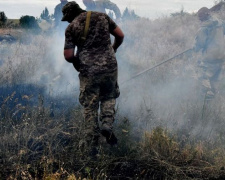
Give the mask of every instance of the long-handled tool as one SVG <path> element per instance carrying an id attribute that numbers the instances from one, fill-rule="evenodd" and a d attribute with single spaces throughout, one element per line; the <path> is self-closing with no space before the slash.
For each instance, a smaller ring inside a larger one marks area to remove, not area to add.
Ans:
<path id="1" fill-rule="evenodd" d="M 163 64 L 176 58 L 184 54 L 192 51 L 193 49 L 192 48 L 187 50 L 186 50 L 181 53 L 176 55 L 173 57 L 163 61 L 160 63 L 156 65 L 141 72 L 137 74 L 129 79 L 124 81 L 120 84 L 121 86 L 126 83 L 132 80 L 145 73 Z"/>

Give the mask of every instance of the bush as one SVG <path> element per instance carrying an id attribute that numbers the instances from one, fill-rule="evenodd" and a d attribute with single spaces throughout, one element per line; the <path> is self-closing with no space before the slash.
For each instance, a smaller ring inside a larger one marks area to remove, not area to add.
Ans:
<path id="1" fill-rule="evenodd" d="M 39 27 L 36 20 L 33 16 L 31 16 L 25 15 L 27 16 L 22 16 L 19 21 L 20 22 L 20 26 L 23 28 L 32 29 L 39 29 Z"/>

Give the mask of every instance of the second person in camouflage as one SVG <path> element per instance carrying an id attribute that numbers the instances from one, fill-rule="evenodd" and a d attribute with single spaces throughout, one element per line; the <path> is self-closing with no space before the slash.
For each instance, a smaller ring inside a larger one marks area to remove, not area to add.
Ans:
<path id="1" fill-rule="evenodd" d="M 66 0 L 60 0 L 60 3 L 57 5 L 56 6 L 54 10 L 54 15 L 53 13 L 54 21 L 54 27 L 58 29 L 59 30 L 65 30 L 65 26 L 67 26 L 67 25 L 65 22 L 64 25 L 61 21 L 63 15 L 62 12 L 63 5 L 64 7 L 66 3 L 67 5 L 68 1 Z"/>
<path id="2" fill-rule="evenodd" d="M 203 92 L 206 100 L 211 100 L 215 95 L 217 91 L 216 88 L 220 73 L 224 63 L 225 59 L 225 47 L 224 34 L 225 30 L 224 25 L 220 20 L 214 19 L 210 16 L 210 11 L 208 8 L 204 7 L 199 10 L 197 14 L 199 19 L 202 23 L 201 27 L 197 33 L 195 46 L 194 48 L 196 52 L 202 52 L 202 60 L 198 62 L 200 62 L 199 66 L 202 72 L 201 73 L 201 80 L 203 88 Z"/>
<path id="3" fill-rule="evenodd" d="M 95 0 L 97 1 L 89 0 L 83 0 L 84 5 L 86 6 L 86 10 L 89 11 L 94 11 L 106 13 L 106 12 L 105 8 L 106 9 L 112 10 L 115 14 L 117 20 L 119 20 L 121 18 L 121 14 L 120 10 L 116 4 L 111 2 L 110 0 Z"/>

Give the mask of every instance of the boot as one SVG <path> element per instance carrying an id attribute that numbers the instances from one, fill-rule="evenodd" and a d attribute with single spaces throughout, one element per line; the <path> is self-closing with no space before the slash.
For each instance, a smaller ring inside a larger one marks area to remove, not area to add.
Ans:
<path id="1" fill-rule="evenodd" d="M 106 142 L 112 146 L 117 144 L 117 139 L 112 130 L 112 126 L 107 123 L 103 123 L 102 126 L 101 130 L 101 134 L 106 138 Z"/>

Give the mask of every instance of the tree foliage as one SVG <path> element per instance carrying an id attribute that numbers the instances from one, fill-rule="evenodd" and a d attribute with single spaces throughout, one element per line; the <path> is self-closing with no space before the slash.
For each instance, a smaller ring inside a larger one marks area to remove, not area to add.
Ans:
<path id="1" fill-rule="evenodd" d="M 123 13 L 122 18 L 124 20 L 135 20 L 139 18 L 139 16 L 133 11 L 135 10 L 129 10 L 126 6 L 126 8 Z"/>
<path id="2" fill-rule="evenodd" d="M 35 18 L 36 17 L 26 15 L 24 16 L 22 16 L 19 21 L 20 22 L 20 26 L 23 28 L 32 29 L 39 29 L 39 27 Z"/>
<path id="3" fill-rule="evenodd" d="M 40 16 L 41 19 L 48 21 L 50 21 L 51 17 L 49 14 L 48 8 L 46 6 L 45 8 L 42 12 Z"/>
<path id="4" fill-rule="evenodd" d="M 4 12 L 0 12 L 0 24 L 5 24 L 7 22 L 7 18 Z"/>
<path id="5" fill-rule="evenodd" d="M 171 13 L 170 15 L 173 17 L 178 16 L 184 16 L 190 14 L 184 11 L 184 7 L 182 7 L 180 11 L 180 12 Z"/>
<path id="6" fill-rule="evenodd" d="M 108 16 L 113 19 L 115 18 L 112 16 L 114 16 L 112 11 L 109 11 Z"/>

